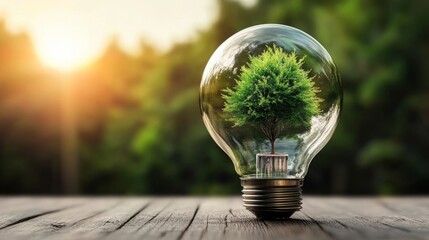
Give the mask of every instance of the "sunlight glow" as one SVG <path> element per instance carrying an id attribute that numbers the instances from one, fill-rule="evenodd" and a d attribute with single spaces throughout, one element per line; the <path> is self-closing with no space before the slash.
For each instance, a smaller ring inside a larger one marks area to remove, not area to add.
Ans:
<path id="1" fill-rule="evenodd" d="M 50 31 L 46 31 L 36 35 L 35 38 L 35 45 L 37 53 L 41 61 L 47 66 L 62 71 L 71 71 L 82 67 L 92 61 L 98 54 L 91 48 L 89 43 L 84 41 L 85 37 L 73 28 L 68 28 L 60 29 L 50 29 Z"/>
<path id="2" fill-rule="evenodd" d="M 6 21 L 8 29 L 15 33 L 23 31 L 28 33 L 34 42 L 37 53 L 42 62 L 46 65 L 62 71 L 72 71 L 90 62 L 102 53 L 114 36 L 118 41 L 119 45 L 129 54 L 139 53 L 142 41 L 151 44 L 163 51 L 169 50 L 173 44 L 194 38 L 200 31 L 206 29 L 215 21 L 218 14 L 218 0 L 183 0 L 179 1 L 173 0 L 154 1 L 148 0 L 41 0 L 34 1 L 27 0 L 0 0 L 0 14 Z M 257 0 L 234 0 L 242 3 L 248 7 L 255 4 Z"/>

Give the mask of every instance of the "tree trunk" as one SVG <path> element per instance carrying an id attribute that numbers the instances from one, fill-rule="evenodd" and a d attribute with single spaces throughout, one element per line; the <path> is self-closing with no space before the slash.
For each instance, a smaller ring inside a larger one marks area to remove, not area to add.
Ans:
<path id="1" fill-rule="evenodd" d="M 275 140 L 270 140 L 271 144 L 271 154 L 274 154 L 275 152 L 275 142 L 274 144 Z"/>

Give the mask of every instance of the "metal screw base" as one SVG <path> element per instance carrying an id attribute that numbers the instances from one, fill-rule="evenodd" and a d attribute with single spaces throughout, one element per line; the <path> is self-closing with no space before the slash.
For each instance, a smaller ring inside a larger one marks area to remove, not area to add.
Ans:
<path id="1" fill-rule="evenodd" d="M 301 208 L 302 192 L 301 188 L 303 184 L 303 179 L 268 179 L 246 178 L 241 178 L 241 184 L 243 187 L 243 205 L 257 217 L 267 219 L 285 219 L 290 217 L 295 211 L 299 211 Z"/>

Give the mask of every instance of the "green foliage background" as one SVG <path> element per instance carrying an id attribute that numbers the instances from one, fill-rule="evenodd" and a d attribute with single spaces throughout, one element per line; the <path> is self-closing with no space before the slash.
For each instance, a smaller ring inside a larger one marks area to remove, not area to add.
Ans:
<path id="1" fill-rule="evenodd" d="M 318 39 L 331 54 L 339 69 L 344 89 L 344 109 L 340 123 L 331 141 L 314 160 L 306 178 L 305 193 L 377 194 L 428 193 L 429 165 L 429 22 L 427 18 L 429 3 L 424 0 L 407 1 L 403 0 L 356 0 L 334 1 L 282 0 L 260 1 L 249 9 L 235 2 L 219 0 L 220 10 L 218 19 L 208 30 L 200 32 L 194 40 L 175 45 L 168 53 L 159 53 L 148 44 L 142 43 L 142 51 L 137 57 L 123 53 L 114 40 L 97 62 L 74 75 L 74 93 L 78 108 L 80 176 L 81 193 L 90 194 L 239 194 L 241 188 L 231 162 L 211 139 L 201 121 L 198 104 L 198 88 L 203 69 L 213 51 L 227 38 L 243 28 L 260 23 L 281 23 L 299 28 Z M 0 193 L 62 193 L 59 168 L 60 150 L 59 136 L 60 96 L 58 75 L 40 67 L 29 39 L 26 34 L 10 34 L 0 23 Z"/>

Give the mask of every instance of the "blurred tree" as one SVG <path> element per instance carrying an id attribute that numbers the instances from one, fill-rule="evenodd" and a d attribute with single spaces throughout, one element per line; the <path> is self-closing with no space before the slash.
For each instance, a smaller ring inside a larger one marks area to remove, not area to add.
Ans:
<path id="1" fill-rule="evenodd" d="M 29 37 L 25 34 L 11 34 L 6 29 L 4 21 L 0 21 L 0 192 L 7 193 L 17 193 L 56 192 L 58 184 L 46 184 L 57 181 L 55 174 L 46 174 L 46 172 L 58 172 L 59 145 L 58 122 L 59 118 L 58 97 L 59 82 L 51 81 L 52 74 L 42 70 L 34 53 Z"/>

